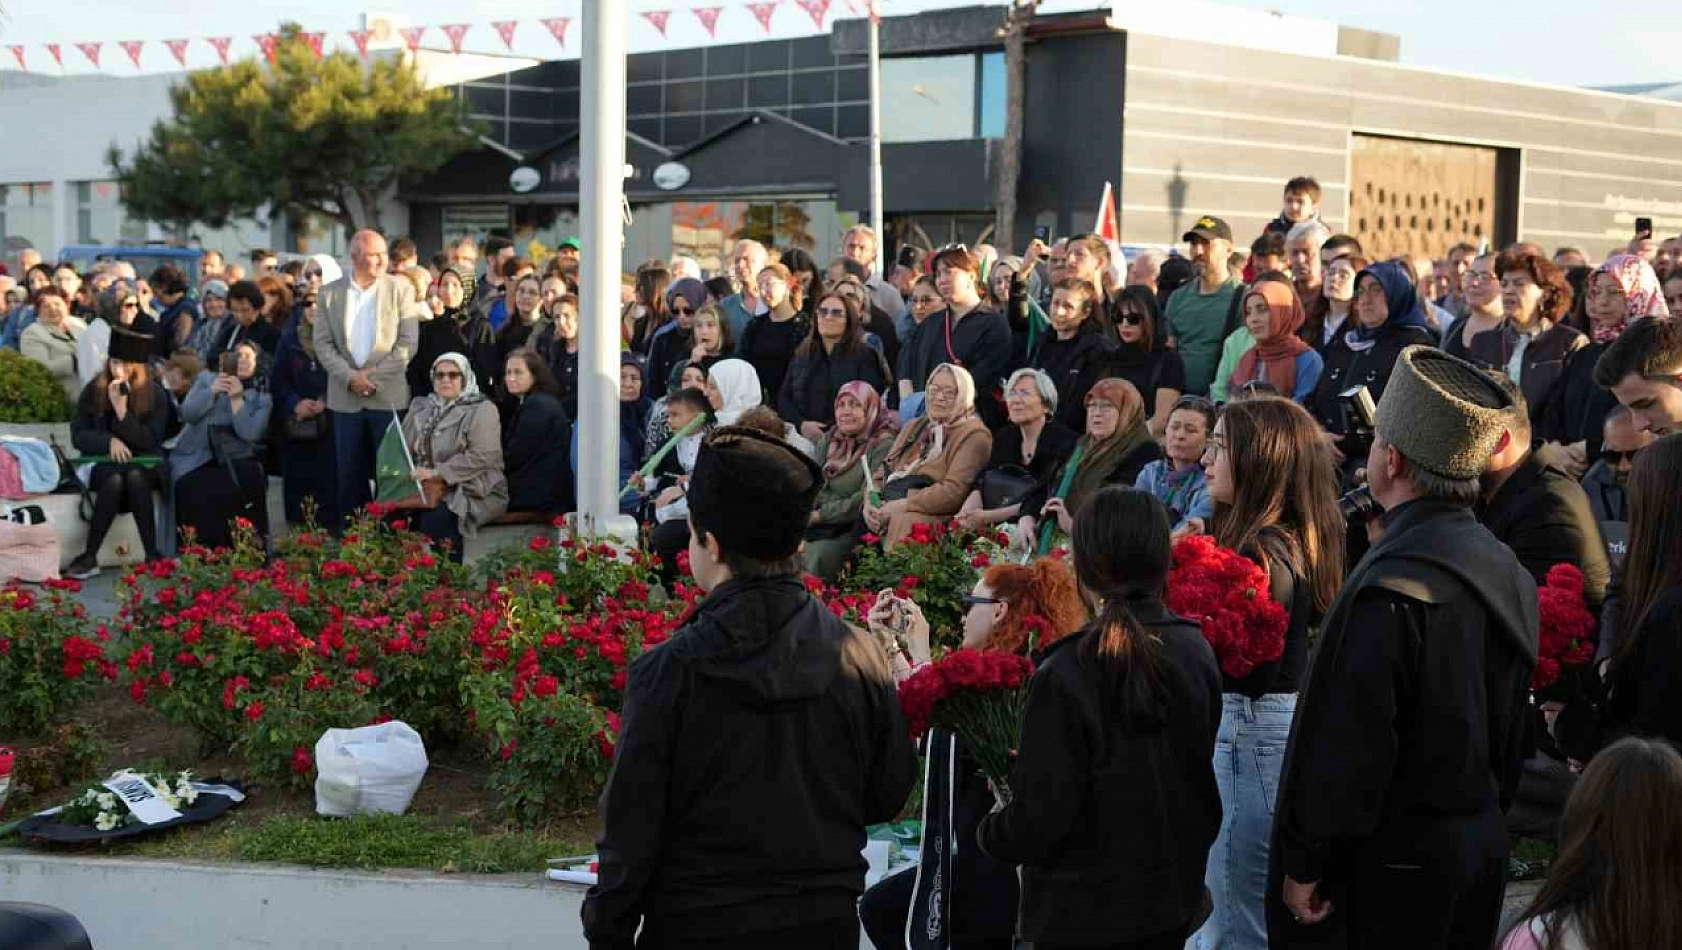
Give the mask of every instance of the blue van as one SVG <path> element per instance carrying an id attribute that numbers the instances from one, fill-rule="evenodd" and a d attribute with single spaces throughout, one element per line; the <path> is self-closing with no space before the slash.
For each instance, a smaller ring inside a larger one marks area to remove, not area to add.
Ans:
<path id="1" fill-rule="evenodd" d="M 197 287 L 200 279 L 200 258 L 203 253 L 202 249 L 174 247 L 163 245 L 67 245 L 61 250 L 57 261 L 72 263 L 80 273 L 86 273 L 96 262 L 108 260 L 122 260 L 132 264 L 138 277 L 145 279 L 158 267 L 164 264 L 171 264 L 181 269 L 187 276 L 189 287 Z"/>

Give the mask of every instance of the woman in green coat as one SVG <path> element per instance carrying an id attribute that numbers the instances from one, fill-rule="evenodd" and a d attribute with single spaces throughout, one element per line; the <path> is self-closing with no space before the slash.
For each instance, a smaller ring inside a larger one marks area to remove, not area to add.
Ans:
<path id="1" fill-rule="evenodd" d="M 835 399 L 835 423 L 827 430 L 817 448 L 817 457 L 823 460 L 826 483 L 815 503 L 806 534 L 805 560 L 808 572 L 830 582 L 839 574 L 858 541 L 857 525 L 864 505 L 866 468 L 878 468 L 892 444 L 897 428 L 879 393 L 861 380 L 842 385 Z"/>

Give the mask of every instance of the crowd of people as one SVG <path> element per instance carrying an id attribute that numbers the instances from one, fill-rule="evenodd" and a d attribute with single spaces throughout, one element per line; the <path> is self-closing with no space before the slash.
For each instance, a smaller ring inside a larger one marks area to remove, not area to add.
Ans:
<path id="1" fill-rule="evenodd" d="M 683 553 L 709 597 L 681 637 L 634 665 L 605 812 L 601 881 L 584 910 L 592 946 L 845 945 L 861 886 L 862 825 L 897 815 L 915 778 L 893 685 L 928 659 L 926 623 L 909 600 L 883 597 L 862 641 L 804 594 L 800 573 L 836 579 L 863 545 L 895 547 L 929 524 L 1003 528 L 1020 563 L 991 568 L 968 600 L 965 646 L 1036 654 L 1036 672 L 1008 800 L 994 796 L 949 735 L 950 776 L 926 778 L 950 801 L 941 823 L 925 823 L 924 858 L 953 843 L 945 900 L 915 875 L 882 882 L 856 908 L 876 946 L 1266 947 L 1319 945 L 1329 933 L 1360 947 L 1641 947 L 1682 945 L 1678 909 L 1633 901 L 1663 884 L 1682 894 L 1676 866 L 1620 864 L 1657 851 L 1610 808 L 1676 790 L 1682 718 L 1670 696 L 1682 677 L 1682 515 L 1676 513 L 1682 442 L 1682 293 L 1682 261 L 1643 235 L 1593 267 L 1579 249 L 1452 247 L 1443 258 L 1376 259 L 1318 218 L 1319 185 L 1293 178 L 1280 217 L 1241 255 L 1226 221 L 1204 215 L 1183 235 L 1188 254 L 1134 256 L 1093 234 L 1032 243 L 1019 258 L 986 246 L 884 250 L 869 227 L 851 228 L 835 261 L 742 239 L 710 279 L 691 258 L 647 262 L 623 281 L 618 433 L 623 504 L 669 572 Z M 30 266 L 0 336 L 49 368 L 77 403 L 75 439 L 95 503 L 81 577 L 116 514 L 135 512 L 150 557 L 161 544 L 150 495 L 173 485 L 169 518 L 214 544 L 237 516 L 266 534 L 266 473 L 284 478 L 287 517 L 336 525 L 368 501 L 380 438 L 400 424 L 423 489 L 413 523 L 453 549 L 484 525 L 569 511 L 577 459 L 580 245 L 568 240 L 540 267 L 503 238 L 458 242 L 423 266 L 412 242 L 359 232 L 345 274 L 332 259 L 254 259 L 255 282 L 210 252 L 197 289 L 178 271 Z M 1258 564 L 1289 619 L 1276 657 L 1238 670 L 1218 664 L 1201 635 L 1162 604 L 1172 542 L 1200 533 Z M 1577 568 L 1600 627 L 1599 656 L 1577 693 L 1539 698 L 1529 688 L 1539 657 L 1537 587 L 1561 563 Z M 1511 833 L 1560 839 L 1563 859 L 1519 930 L 1496 934 Z"/>

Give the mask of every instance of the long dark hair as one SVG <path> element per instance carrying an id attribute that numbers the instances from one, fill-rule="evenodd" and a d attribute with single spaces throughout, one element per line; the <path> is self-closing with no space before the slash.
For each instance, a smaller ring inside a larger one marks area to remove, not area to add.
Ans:
<path id="1" fill-rule="evenodd" d="M 1668 590 L 1682 587 L 1682 507 L 1675 503 L 1682 494 L 1682 432 L 1660 438 L 1637 454 L 1627 490 L 1629 513 L 1629 549 L 1623 567 L 1622 582 L 1621 629 L 1613 666 L 1621 665 L 1638 648 L 1644 623 L 1655 602 Z"/>
<path id="2" fill-rule="evenodd" d="M 810 317 L 815 317 L 815 309 L 818 298 L 822 296 L 825 289 L 824 274 L 810 253 L 799 247 L 785 249 L 781 254 L 780 263 L 791 273 L 790 288 L 790 304 Z M 800 279 L 802 274 L 808 278 L 803 288 Z"/>
<path id="3" fill-rule="evenodd" d="M 1137 346 L 1146 353 L 1152 353 L 1162 348 L 1157 344 L 1162 314 L 1156 297 L 1147 286 L 1135 284 L 1124 287 L 1116 299 L 1114 323 L 1118 334 L 1122 313 L 1129 309 L 1135 309 L 1143 315 L 1142 334 Z"/>
<path id="4" fill-rule="evenodd" d="M 1317 422 L 1296 402 L 1279 398 L 1258 398 L 1229 403 L 1223 412 L 1225 446 L 1234 483 L 1232 504 L 1217 502 L 1211 532 L 1221 546 L 1248 554 L 1253 548 L 1281 561 L 1293 574 L 1305 580 L 1313 591 L 1316 608 L 1322 613 L 1330 607 L 1343 580 L 1345 525 L 1338 506 L 1338 474 Z"/>
<path id="5" fill-rule="evenodd" d="M 129 407 L 139 419 L 150 414 L 155 393 L 153 379 L 147 363 L 122 361 L 128 366 Z M 93 388 L 96 413 L 102 415 L 111 409 L 109 390 L 111 379 L 108 363 L 89 385 Z"/>
<path id="6" fill-rule="evenodd" d="M 542 393 L 558 398 L 560 394 L 559 386 L 552 371 L 543 356 L 528 345 L 509 352 L 508 361 L 519 360 L 533 377 L 533 393 Z"/>
<path id="7" fill-rule="evenodd" d="M 1137 621 L 1129 605 L 1133 601 L 1161 596 L 1171 562 L 1171 529 L 1165 507 L 1149 493 L 1112 485 L 1100 491 L 1081 506 L 1074 523 L 1071 541 L 1077 578 L 1086 594 L 1097 602 L 1095 633 L 1081 645 L 1084 659 L 1107 668 L 1105 701 L 1129 725 L 1161 725 L 1166 692 L 1160 638 Z"/>
<path id="8" fill-rule="evenodd" d="M 1542 887 L 1521 916 L 1519 926 L 1527 926 L 1530 919 L 1547 914 L 1545 950 L 1560 948 L 1568 923 L 1575 922 L 1585 945 L 1598 950 L 1639 950 L 1682 945 L 1682 815 L 1675 806 L 1682 797 L 1682 754 L 1663 740 L 1630 737 L 1617 742 L 1595 755 L 1569 797 L 1562 816 L 1559 852 Z"/>
<path id="9" fill-rule="evenodd" d="M 823 343 L 816 329 L 816 309 L 826 300 L 833 298 L 842 304 L 845 312 L 845 330 L 836 344 L 834 352 L 836 356 L 851 355 L 866 346 L 859 310 L 851 299 L 837 292 L 829 291 L 818 295 L 813 306 L 814 322 L 812 330 L 796 349 L 795 358 L 810 359 L 823 352 Z"/>

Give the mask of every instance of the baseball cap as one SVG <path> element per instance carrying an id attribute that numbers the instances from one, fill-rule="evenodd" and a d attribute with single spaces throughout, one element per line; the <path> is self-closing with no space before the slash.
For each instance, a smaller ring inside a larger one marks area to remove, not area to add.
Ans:
<path id="1" fill-rule="evenodd" d="M 1222 219 L 1207 215 L 1198 218 L 1191 229 L 1183 235 L 1183 240 L 1189 241 L 1195 238 L 1206 240 L 1222 239 L 1231 242 L 1233 238 L 1232 232 L 1228 224 Z"/>
<path id="2" fill-rule="evenodd" d="M 558 248 L 566 248 L 581 252 L 581 240 L 575 236 L 570 236 L 560 242 Z"/>

